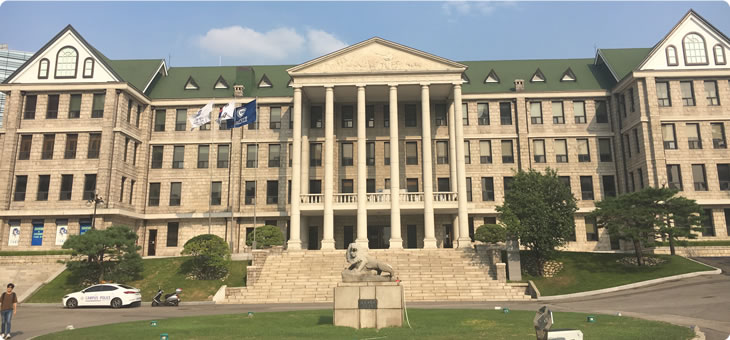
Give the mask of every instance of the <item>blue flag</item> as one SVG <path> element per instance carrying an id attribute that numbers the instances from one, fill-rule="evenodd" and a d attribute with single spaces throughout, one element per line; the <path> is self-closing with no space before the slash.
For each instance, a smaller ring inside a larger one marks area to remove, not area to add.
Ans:
<path id="1" fill-rule="evenodd" d="M 228 128 L 235 128 L 243 126 L 255 122 L 257 118 L 257 107 L 256 100 L 254 100 L 243 106 L 235 108 L 232 120 L 228 120 L 227 123 Z"/>

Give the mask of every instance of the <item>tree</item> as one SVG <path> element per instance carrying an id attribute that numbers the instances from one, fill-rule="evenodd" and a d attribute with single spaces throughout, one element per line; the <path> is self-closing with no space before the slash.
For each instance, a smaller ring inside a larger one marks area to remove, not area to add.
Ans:
<path id="1" fill-rule="evenodd" d="M 283 245 L 284 241 L 284 237 L 282 232 L 278 227 L 269 225 L 264 225 L 264 226 L 256 228 L 255 233 L 257 248 L 265 248 L 273 246 Z M 250 247 L 253 243 L 254 237 L 254 233 L 252 232 L 248 234 L 246 240 L 246 244 Z"/>
<path id="2" fill-rule="evenodd" d="M 231 259 L 229 247 L 221 237 L 210 234 L 203 234 L 192 238 L 185 243 L 182 255 L 192 255 L 192 274 L 196 279 L 205 280 L 218 279 L 224 277 L 229 271 Z"/>
<path id="3" fill-rule="evenodd" d="M 575 228 L 574 219 L 574 214 L 577 210 L 576 201 L 569 188 L 558 177 L 556 172 L 548 168 L 544 174 L 532 169 L 527 172 L 520 170 L 515 176 L 510 189 L 505 191 L 504 205 L 496 207 L 502 222 L 506 227 L 508 236 L 518 238 L 521 244 L 527 247 L 537 263 L 538 275 L 543 275 L 543 268 L 546 261 L 554 256 L 555 248 L 564 245 L 572 236 Z"/>
<path id="4" fill-rule="evenodd" d="M 62 247 L 66 249 L 72 249 L 72 261 L 67 262 L 67 267 L 73 276 L 83 283 L 97 283 L 106 280 L 118 282 L 124 282 L 141 278 L 141 274 L 143 267 L 141 256 L 136 252 L 141 248 L 136 245 L 137 236 L 129 227 L 120 225 L 110 227 L 104 230 L 92 229 L 81 235 L 73 235 L 69 237 Z"/>
<path id="5" fill-rule="evenodd" d="M 694 200 L 679 196 L 673 196 L 666 200 L 663 206 L 664 210 L 663 214 L 664 218 L 662 220 L 658 230 L 663 239 L 667 239 L 669 243 L 671 255 L 675 255 L 675 243 L 686 243 L 686 241 L 680 241 L 679 238 L 692 239 L 697 238 L 697 233 L 702 232 L 702 221 L 703 215 L 701 207 Z M 676 195 L 676 191 L 671 194 Z"/>
<path id="6" fill-rule="evenodd" d="M 499 225 L 495 224 L 485 224 L 478 227 L 475 233 L 474 238 L 479 241 L 490 243 L 506 242 L 507 236 L 507 232 L 505 228 Z"/>

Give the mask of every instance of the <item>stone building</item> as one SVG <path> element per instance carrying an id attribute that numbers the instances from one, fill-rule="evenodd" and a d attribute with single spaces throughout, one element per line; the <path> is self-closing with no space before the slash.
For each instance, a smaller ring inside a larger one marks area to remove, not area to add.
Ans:
<path id="1" fill-rule="evenodd" d="M 0 220 L 0 250 L 58 249 L 66 236 L 89 230 L 94 207 L 86 201 L 101 195 L 94 223 L 98 228 L 122 223 L 137 230 L 144 255 L 174 255 L 191 236 L 210 232 L 225 238 L 235 253 L 245 251 L 245 238 L 255 225 L 277 225 L 285 233 L 289 249 L 343 249 L 352 241 L 374 248 L 441 248 L 470 246 L 475 227 L 496 221 L 496 211 L 516 169 L 554 167 L 579 200 L 574 240 L 566 247 L 576 250 L 612 250 L 623 246 L 585 217 L 597 200 L 649 186 L 672 186 L 702 205 L 710 215 L 700 239 L 730 239 L 730 159 L 725 130 L 730 127 L 730 39 L 691 10 L 652 48 L 599 49 L 594 57 L 581 59 L 491 61 L 453 61 L 376 37 L 299 65 L 195 67 L 167 67 L 164 60 L 110 60 L 68 25 L 0 85 L 8 97 L 0 141 Z M 213 100 L 215 111 L 233 100 L 237 105 L 258 101 L 258 123 L 235 129 L 213 123 L 191 131 L 188 117 Z"/>

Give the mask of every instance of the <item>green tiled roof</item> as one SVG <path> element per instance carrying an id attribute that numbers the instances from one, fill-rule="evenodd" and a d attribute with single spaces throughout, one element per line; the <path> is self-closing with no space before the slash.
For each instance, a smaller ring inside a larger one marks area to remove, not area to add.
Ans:
<path id="1" fill-rule="evenodd" d="M 220 66 L 218 67 L 175 67 L 168 69 L 168 75 L 165 77 L 160 77 L 148 92 L 149 97 L 155 99 L 207 98 L 222 97 L 233 97 L 233 85 L 237 79 L 237 67 L 233 66 Z M 226 89 L 214 89 L 215 83 L 221 75 L 230 87 Z M 185 90 L 185 85 L 191 76 L 200 88 L 196 90 Z M 250 84 L 243 84 L 247 89 Z"/>
<path id="2" fill-rule="evenodd" d="M 514 79 L 524 79 L 525 92 L 579 91 L 598 90 L 609 90 L 615 83 L 609 71 L 603 67 L 594 65 L 594 59 L 555 59 L 553 60 L 514 60 L 492 61 L 466 61 L 458 62 L 468 66 L 466 73 L 470 83 L 462 85 L 462 91 L 466 94 L 514 92 Z M 485 79 L 492 69 L 500 79 L 500 83 L 484 83 Z M 530 82 L 538 67 L 546 78 L 544 82 Z M 576 81 L 560 81 L 563 75 L 569 67 L 576 77 Z"/>
<path id="3" fill-rule="evenodd" d="M 145 60 L 110 60 L 108 63 L 122 78 L 140 91 L 143 91 L 148 83 L 154 76 L 163 60 L 161 59 L 149 59 Z"/>
<path id="4" fill-rule="evenodd" d="M 599 49 L 600 56 L 603 56 L 604 61 L 616 75 L 619 81 L 621 80 L 634 70 L 648 55 L 652 48 L 627 48 L 625 49 Z"/>

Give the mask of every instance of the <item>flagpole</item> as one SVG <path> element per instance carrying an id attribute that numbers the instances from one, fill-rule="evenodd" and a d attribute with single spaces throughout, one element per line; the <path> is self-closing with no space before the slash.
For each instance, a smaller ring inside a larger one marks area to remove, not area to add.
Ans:
<path id="1" fill-rule="evenodd" d="M 211 110 L 210 115 L 211 115 L 210 126 L 210 131 L 211 131 L 210 135 L 211 141 L 208 154 L 209 160 L 208 164 L 209 172 L 209 189 L 208 212 L 208 234 L 211 234 L 212 224 L 211 208 L 212 192 L 212 180 L 213 176 L 212 171 L 212 163 L 210 160 L 211 150 L 213 149 L 213 145 L 214 137 L 212 123 L 213 110 Z M 216 100 L 214 95 L 213 102 Z"/>
<path id="2" fill-rule="evenodd" d="M 258 190 L 257 173 L 257 169 L 259 165 L 259 146 L 258 141 L 259 127 L 258 122 L 259 124 L 259 117 L 258 104 L 257 97 L 255 97 L 256 107 L 255 111 L 256 115 L 256 119 L 254 122 L 256 125 L 255 141 L 256 149 L 256 165 L 254 168 L 254 181 L 255 185 L 254 186 L 256 191 L 255 196 L 256 198 Z M 254 236 L 252 246 L 252 250 L 256 250 L 256 238 L 257 220 L 256 207 L 258 203 L 254 199 Z"/>

